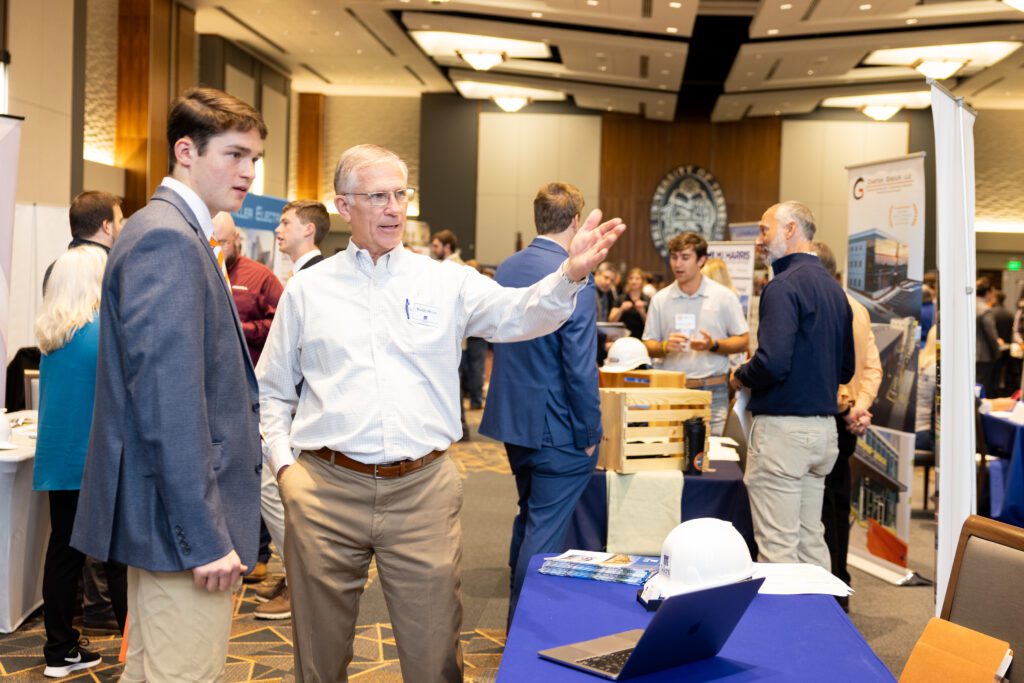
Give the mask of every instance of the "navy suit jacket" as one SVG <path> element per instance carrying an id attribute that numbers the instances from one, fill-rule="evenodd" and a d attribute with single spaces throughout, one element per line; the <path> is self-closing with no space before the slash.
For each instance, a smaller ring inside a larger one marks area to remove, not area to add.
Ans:
<path id="1" fill-rule="evenodd" d="M 95 407 L 72 544 L 87 555 L 153 571 L 184 571 L 221 558 L 234 548 L 244 565 L 255 566 L 258 544 L 261 465 L 258 388 L 232 297 L 199 222 L 179 194 L 160 186 L 147 206 L 132 216 L 110 254 L 103 280 Z"/>
<path id="2" fill-rule="evenodd" d="M 567 446 L 582 449 L 598 443 L 602 434 L 596 358 L 597 341 L 595 288 L 592 279 L 578 292 L 574 312 L 558 331 L 529 341 L 494 345 L 494 359 L 485 411 L 479 429 L 480 433 L 503 442 L 536 449 L 544 445 Z M 561 246 L 548 239 L 536 238 L 528 247 L 504 261 L 496 271 L 495 278 L 499 284 L 509 287 L 527 287 L 555 271 L 569 255 Z"/>

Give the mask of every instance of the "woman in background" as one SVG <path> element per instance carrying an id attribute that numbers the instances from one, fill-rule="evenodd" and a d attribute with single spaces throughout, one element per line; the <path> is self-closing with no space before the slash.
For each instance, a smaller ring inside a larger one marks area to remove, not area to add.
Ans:
<path id="1" fill-rule="evenodd" d="M 625 290 L 609 314 L 608 322 L 621 322 L 630 331 L 630 335 L 638 339 L 642 338 L 646 321 L 647 309 L 650 299 L 643 291 L 646 281 L 646 274 L 641 268 L 633 268 L 627 274 Z"/>
<path id="2" fill-rule="evenodd" d="M 39 419 L 33 482 L 33 490 L 48 491 L 51 531 L 45 560 L 43 582 L 46 677 L 60 677 L 99 664 L 102 657 L 83 648 L 87 643 L 72 624 L 85 556 L 70 545 L 92 421 L 98 348 L 101 282 L 107 258 L 105 250 L 88 245 L 68 250 L 55 262 L 36 324 L 36 336 L 41 349 Z M 116 563 L 105 563 L 113 609 L 120 628 L 123 632 L 127 610 L 126 599 L 127 592 L 125 567 Z"/>

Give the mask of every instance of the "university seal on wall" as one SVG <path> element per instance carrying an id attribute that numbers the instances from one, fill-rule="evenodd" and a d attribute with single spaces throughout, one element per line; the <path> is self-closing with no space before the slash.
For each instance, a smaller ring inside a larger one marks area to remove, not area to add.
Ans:
<path id="1" fill-rule="evenodd" d="M 653 244 L 666 260 L 669 256 L 667 244 L 673 236 L 685 231 L 692 231 L 702 235 L 707 241 L 724 240 L 727 224 L 726 207 L 723 192 L 715 177 L 703 168 L 693 165 L 685 165 L 677 168 L 666 175 L 657 188 L 651 201 L 651 233 Z"/>

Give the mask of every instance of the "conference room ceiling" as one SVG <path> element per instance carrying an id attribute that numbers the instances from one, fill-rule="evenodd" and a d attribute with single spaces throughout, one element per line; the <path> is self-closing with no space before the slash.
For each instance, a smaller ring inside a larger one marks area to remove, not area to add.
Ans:
<path id="1" fill-rule="evenodd" d="M 456 93 L 486 99 L 507 86 L 534 100 L 567 99 L 580 108 L 629 113 L 664 122 L 689 115 L 710 116 L 716 121 L 813 112 L 826 101 L 851 103 L 851 97 L 920 92 L 926 84 L 913 62 L 964 62 L 944 84 L 977 108 L 1024 108 L 1024 21 L 1024 15 L 997 0 L 475 0 L 292 0 L 196 0 L 198 32 L 219 34 L 264 57 L 290 75 L 294 90 L 332 95 L 415 96 L 425 93 Z M 498 63 L 488 70 L 474 71 L 469 63 L 477 54 Z"/>

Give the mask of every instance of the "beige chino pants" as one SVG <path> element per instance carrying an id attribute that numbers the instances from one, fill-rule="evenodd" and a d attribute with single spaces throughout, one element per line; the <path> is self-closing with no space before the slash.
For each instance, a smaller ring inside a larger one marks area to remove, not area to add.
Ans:
<path id="1" fill-rule="evenodd" d="M 834 416 L 775 416 L 762 415 L 754 417 L 748 443 L 748 453 L 744 481 L 749 495 L 755 539 L 759 549 L 759 556 L 762 561 L 781 563 L 808 562 L 831 570 L 830 555 L 824 539 L 824 527 L 821 520 L 825 477 L 831 470 L 838 456 L 836 422 Z"/>
<path id="2" fill-rule="evenodd" d="M 153 572 L 128 566 L 128 649 L 124 671 L 120 679 L 121 683 L 170 683 L 193 682 L 209 683 L 222 680 L 232 622 L 232 591 L 209 592 L 195 587 L 192 572 Z"/>
<path id="3" fill-rule="evenodd" d="M 296 683 L 333 683 L 347 680 L 347 668 L 352 659 L 360 597 L 366 584 L 370 559 L 374 557 L 394 632 L 403 678 L 408 682 L 445 683 L 462 680 L 463 662 L 459 638 L 462 621 L 461 580 L 462 534 L 460 516 L 463 498 L 462 484 L 450 456 L 442 458 L 401 478 L 379 479 L 337 466 L 304 452 L 282 478 L 280 489 L 286 517 L 285 554 L 293 610 L 294 672 Z"/>

